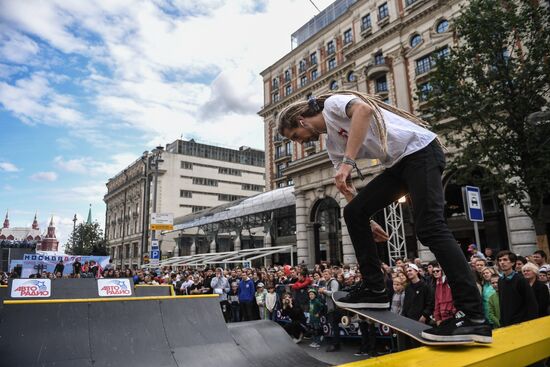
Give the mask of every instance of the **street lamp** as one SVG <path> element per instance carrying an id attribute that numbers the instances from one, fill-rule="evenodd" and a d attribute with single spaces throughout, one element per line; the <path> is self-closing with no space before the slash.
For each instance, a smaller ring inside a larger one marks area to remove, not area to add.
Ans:
<path id="1" fill-rule="evenodd" d="M 157 203 L 158 179 L 159 163 L 162 163 L 163 161 L 161 158 L 162 152 L 163 154 L 164 148 L 161 146 L 157 146 L 153 151 L 153 160 L 155 171 L 154 191 L 153 196 L 153 213 L 156 213 L 157 209 Z M 152 229 L 152 240 L 153 242 L 156 238 L 156 231 Z"/>

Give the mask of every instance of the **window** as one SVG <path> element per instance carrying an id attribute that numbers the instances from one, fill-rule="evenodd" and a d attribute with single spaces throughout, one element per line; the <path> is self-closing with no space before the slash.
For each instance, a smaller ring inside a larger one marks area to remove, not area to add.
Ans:
<path id="1" fill-rule="evenodd" d="M 242 184 L 241 189 L 247 191 L 255 191 L 262 192 L 263 190 L 263 186 L 259 185 L 249 184 Z"/>
<path id="2" fill-rule="evenodd" d="M 244 198 L 244 196 L 235 195 L 223 194 L 218 194 L 218 201 L 235 201 Z"/>
<path id="3" fill-rule="evenodd" d="M 361 31 L 363 31 L 369 28 L 371 28 L 371 18 L 369 13 L 361 18 Z"/>
<path id="4" fill-rule="evenodd" d="M 344 32 L 344 44 L 348 44 L 352 42 L 352 31 L 353 30 L 349 29 Z"/>
<path id="5" fill-rule="evenodd" d="M 192 198 L 192 192 L 190 191 L 184 190 L 180 190 L 180 197 L 185 198 Z"/>
<path id="6" fill-rule="evenodd" d="M 284 76 L 285 82 L 289 82 L 291 79 L 291 75 L 290 70 L 287 70 L 284 72 Z"/>
<path id="7" fill-rule="evenodd" d="M 432 87 L 430 83 L 428 82 L 419 85 L 419 92 L 420 90 L 419 97 L 419 101 L 422 102 L 427 101 L 428 99 L 429 94 L 432 90 Z"/>
<path id="8" fill-rule="evenodd" d="M 311 72 L 311 80 L 316 80 L 318 77 L 318 71 L 317 69 L 313 69 Z"/>
<path id="9" fill-rule="evenodd" d="M 387 104 L 392 104 L 390 103 L 390 99 L 391 98 L 387 97 L 381 101 Z"/>
<path id="10" fill-rule="evenodd" d="M 272 95 L 272 99 L 273 103 L 275 103 L 279 101 L 280 99 L 280 97 L 279 92 L 277 92 Z"/>
<path id="11" fill-rule="evenodd" d="M 327 44 L 327 54 L 330 55 L 335 53 L 335 48 L 334 41 L 329 41 Z"/>
<path id="12" fill-rule="evenodd" d="M 328 69 L 331 70 L 335 68 L 336 66 L 336 59 L 334 58 L 332 58 L 328 60 Z"/>
<path id="13" fill-rule="evenodd" d="M 449 56 L 450 52 L 450 50 L 448 47 L 444 47 L 436 51 L 436 57 L 437 59 L 441 58 L 445 58 Z"/>
<path id="14" fill-rule="evenodd" d="M 193 169 L 193 164 L 191 162 L 181 161 L 180 165 L 181 167 L 181 169 Z"/>
<path id="15" fill-rule="evenodd" d="M 277 188 L 281 188 L 285 187 L 285 183 L 283 182 L 278 182 L 276 186 Z"/>
<path id="16" fill-rule="evenodd" d="M 420 35 L 418 34 L 416 34 L 412 36 L 410 40 L 410 46 L 414 48 L 415 47 L 420 43 L 422 39 Z"/>
<path id="17" fill-rule="evenodd" d="M 405 6 L 407 7 L 415 3 L 417 1 L 415 0 L 405 0 Z"/>
<path id="18" fill-rule="evenodd" d="M 355 73 L 352 71 L 351 71 L 347 74 L 346 78 L 347 82 L 355 82 L 357 79 Z"/>
<path id="19" fill-rule="evenodd" d="M 334 90 L 338 89 L 338 85 L 337 81 L 333 80 L 333 82 L 332 80 L 329 86 L 330 90 Z"/>
<path id="20" fill-rule="evenodd" d="M 276 178 L 280 178 L 284 176 L 283 171 L 286 167 L 286 164 L 282 163 L 276 165 Z"/>
<path id="21" fill-rule="evenodd" d="M 275 158 L 277 159 L 283 156 L 283 147 L 281 146 L 276 146 L 275 149 Z"/>
<path id="22" fill-rule="evenodd" d="M 384 3 L 378 7 L 378 20 L 382 20 L 388 17 L 389 16 L 389 12 L 387 3 Z"/>
<path id="23" fill-rule="evenodd" d="M 278 78 L 273 78 L 272 82 L 272 86 L 274 89 L 279 87 L 279 82 Z"/>
<path id="24" fill-rule="evenodd" d="M 376 79 L 375 90 L 378 93 L 382 92 L 386 92 L 388 91 L 387 84 L 387 80 L 385 75 Z"/>
<path id="25" fill-rule="evenodd" d="M 286 155 L 290 155 L 291 156 L 293 152 L 293 143 L 291 142 L 287 142 L 285 145 Z"/>
<path id="26" fill-rule="evenodd" d="M 382 52 L 377 52 L 374 56 L 374 63 L 375 65 L 379 65 L 384 64 L 384 57 Z"/>
<path id="27" fill-rule="evenodd" d="M 204 178 L 198 177 L 194 177 L 192 180 L 193 184 L 197 185 L 212 186 L 218 186 L 218 182 L 217 180 Z"/>
<path id="28" fill-rule="evenodd" d="M 317 56 L 316 52 L 312 52 L 314 53 L 311 53 L 310 57 L 310 61 L 311 65 L 316 65 L 317 63 Z"/>
<path id="29" fill-rule="evenodd" d="M 291 94 L 292 92 L 292 87 L 291 85 L 287 85 L 285 88 L 285 95 L 287 96 Z"/>
<path id="30" fill-rule="evenodd" d="M 428 72 L 432 67 L 433 62 L 432 61 L 431 55 L 429 55 L 416 60 L 416 75 L 422 74 Z"/>
<path id="31" fill-rule="evenodd" d="M 436 32 L 438 33 L 442 33 L 448 31 L 449 25 L 448 21 L 446 19 L 442 19 L 444 20 L 439 21 L 436 27 Z"/>
<path id="32" fill-rule="evenodd" d="M 237 169 L 227 168 L 225 167 L 221 167 L 218 169 L 219 173 L 219 174 L 223 174 L 237 176 L 242 176 L 242 171 Z"/>
<path id="33" fill-rule="evenodd" d="M 300 86 L 303 87 L 307 84 L 307 75 L 306 77 L 305 75 L 301 77 L 300 80 Z"/>
<path id="34" fill-rule="evenodd" d="M 305 72 L 306 68 L 307 70 L 307 65 L 306 60 L 300 60 L 299 65 L 299 71 L 300 73 Z"/>
<path id="35" fill-rule="evenodd" d="M 191 206 L 192 210 L 192 213 L 198 212 L 209 208 L 210 207 L 204 206 Z"/>

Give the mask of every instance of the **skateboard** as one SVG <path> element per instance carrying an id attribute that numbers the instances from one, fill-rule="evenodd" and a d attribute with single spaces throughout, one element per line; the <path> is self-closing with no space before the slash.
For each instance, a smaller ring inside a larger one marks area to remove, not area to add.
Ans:
<path id="1" fill-rule="evenodd" d="M 475 343 L 472 339 L 468 339 L 461 341 L 433 341 L 425 339 L 421 335 L 423 331 L 431 328 L 431 326 L 408 318 L 394 313 L 387 309 L 357 309 L 342 307 L 340 308 L 367 319 L 387 326 L 400 333 L 408 336 L 425 345 L 434 346 L 441 346 L 458 345 L 471 344 Z M 334 292 L 332 297 L 335 304 L 338 300 L 347 295 L 347 292 Z"/>

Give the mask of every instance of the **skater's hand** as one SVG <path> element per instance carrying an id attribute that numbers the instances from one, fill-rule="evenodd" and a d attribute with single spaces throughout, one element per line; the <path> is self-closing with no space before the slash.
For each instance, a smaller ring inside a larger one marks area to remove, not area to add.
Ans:
<path id="1" fill-rule="evenodd" d="M 350 176 L 352 170 L 352 166 L 348 164 L 340 164 L 336 173 L 334 177 L 335 184 L 338 189 L 349 201 L 348 197 L 353 197 L 355 194 L 355 189 L 351 183 L 352 182 L 347 180 Z"/>
<path id="2" fill-rule="evenodd" d="M 371 230 L 373 234 L 373 238 L 375 242 L 384 242 L 388 240 L 389 238 L 388 234 L 385 232 L 379 224 L 372 220 L 370 222 Z"/>

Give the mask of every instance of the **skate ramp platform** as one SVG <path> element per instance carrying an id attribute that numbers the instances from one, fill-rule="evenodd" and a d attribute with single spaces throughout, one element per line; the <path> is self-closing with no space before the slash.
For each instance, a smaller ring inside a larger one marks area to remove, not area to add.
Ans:
<path id="1" fill-rule="evenodd" d="M 294 343 L 283 328 L 278 324 L 272 321 L 264 320 L 228 324 L 229 331 L 245 356 L 256 365 L 266 367 L 294 366 L 307 367 L 328 366 L 328 364 L 322 362 L 312 357 Z"/>
<path id="2" fill-rule="evenodd" d="M 161 296 L 175 296 L 174 286 L 170 285 L 134 285 L 135 296 L 138 297 Z"/>
<path id="3" fill-rule="evenodd" d="M 323 363 L 313 360 L 307 361 L 303 354 L 293 356 L 298 352 L 282 328 L 276 325 L 277 329 L 259 324 L 261 326 L 243 324 L 239 329 L 228 328 L 224 321 L 217 295 L 196 296 L 72 299 L 6 300 L 0 317 L 0 366 L 20 367 L 57 367 L 74 366 L 119 367 L 123 366 L 140 367 L 184 367 L 224 365 L 243 367 L 258 367 L 287 358 L 298 361 L 301 366 L 322 366 Z M 268 347 L 260 344 L 260 336 L 263 343 L 267 341 Z M 257 339 L 254 344 L 246 345 L 253 342 L 251 336 Z"/>

